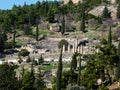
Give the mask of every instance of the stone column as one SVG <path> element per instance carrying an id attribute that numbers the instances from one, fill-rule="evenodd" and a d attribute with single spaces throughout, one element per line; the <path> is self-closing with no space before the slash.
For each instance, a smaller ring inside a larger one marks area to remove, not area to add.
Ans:
<path id="1" fill-rule="evenodd" d="M 63 45 L 63 53 L 65 53 L 65 45 Z"/>
<path id="2" fill-rule="evenodd" d="M 83 54 L 83 45 L 81 45 L 81 49 L 80 53 Z"/>
<path id="3" fill-rule="evenodd" d="M 68 45 L 68 52 L 70 52 L 70 45 Z"/>
<path id="4" fill-rule="evenodd" d="M 73 44 L 73 54 L 75 51 L 75 44 Z"/>

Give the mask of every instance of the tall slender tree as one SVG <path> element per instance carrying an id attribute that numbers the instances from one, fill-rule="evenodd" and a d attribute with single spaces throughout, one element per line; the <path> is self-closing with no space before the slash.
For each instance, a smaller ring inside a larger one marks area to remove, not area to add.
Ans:
<path id="1" fill-rule="evenodd" d="M 62 23 L 61 30 L 61 34 L 64 35 L 65 31 L 65 22 L 64 13 L 63 11 Z"/>
<path id="2" fill-rule="evenodd" d="M 38 73 L 36 76 L 35 83 L 34 83 L 36 90 L 43 90 L 45 88 L 45 84 L 43 80 L 43 76 L 42 75 L 40 67 Z"/>
<path id="3" fill-rule="evenodd" d="M 35 81 L 34 72 L 33 65 L 31 65 L 31 71 L 29 72 L 27 71 L 24 75 L 22 82 L 22 86 L 21 90 L 35 90 L 34 85 L 34 79 Z"/>
<path id="4" fill-rule="evenodd" d="M 58 67 L 57 73 L 56 84 L 56 90 L 62 90 L 61 84 L 62 82 L 61 83 L 62 77 L 62 48 L 61 50 L 59 58 Z"/>
<path id="5" fill-rule="evenodd" d="M 83 32 L 85 32 L 85 5 L 83 3 L 82 8 L 82 14 L 81 23 L 80 30 Z"/>
<path id="6" fill-rule="evenodd" d="M 13 33 L 13 43 L 12 41 L 13 45 L 13 48 L 15 48 L 15 39 L 16 35 L 15 37 L 16 33 L 16 30 L 15 32 L 14 26 L 12 27 Z"/>
<path id="7" fill-rule="evenodd" d="M 40 40 L 38 39 L 39 35 L 38 23 L 38 20 L 37 22 L 36 29 L 36 41 Z"/>
<path id="8" fill-rule="evenodd" d="M 112 37 L 111 26 L 110 27 L 108 38 L 108 44 L 111 45 L 112 43 Z"/>
<path id="9" fill-rule="evenodd" d="M 81 56 L 79 56 L 79 64 L 78 73 L 77 84 L 79 87 L 80 83 L 81 71 Z"/>

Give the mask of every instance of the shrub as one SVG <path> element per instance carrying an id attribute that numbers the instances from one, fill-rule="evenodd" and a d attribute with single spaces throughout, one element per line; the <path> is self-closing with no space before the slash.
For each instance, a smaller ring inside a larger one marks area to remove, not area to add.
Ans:
<path id="1" fill-rule="evenodd" d="M 24 56 L 28 56 L 30 52 L 26 49 L 21 49 L 21 51 L 19 51 L 18 55 L 21 56 L 26 57 Z"/>

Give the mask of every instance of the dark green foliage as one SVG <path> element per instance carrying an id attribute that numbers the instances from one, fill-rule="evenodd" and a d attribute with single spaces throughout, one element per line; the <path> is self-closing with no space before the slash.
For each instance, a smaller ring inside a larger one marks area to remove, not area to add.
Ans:
<path id="1" fill-rule="evenodd" d="M 21 49 L 21 51 L 19 51 L 18 55 L 21 56 L 26 57 L 24 56 L 28 56 L 30 52 L 26 49 Z"/>
<path id="2" fill-rule="evenodd" d="M 77 55 L 78 57 L 77 53 L 74 53 L 72 57 L 71 66 L 71 68 L 73 71 L 76 70 L 77 64 Z"/>
<path id="3" fill-rule="evenodd" d="M 13 26 L 13 48 L 15 48 L 15 41 L 16 35 L 15 37 L 16 34 L 16 32 Z"/>
<path id="4" fill-rule="evenodd" d="M 66 51 L 69 44 L 67 40 L 63 39 L 58 43 L 58 48 L 61 49 L 63 48 L 63 45 L 65 45 L 65 49 Z"/>
<path id="5" fill-rule="evenodd" d="M 43 90 L 45 87 L 45 83 L 44 83 L 42 74 L 40 68 L 39 69 L 38 74 L 36 76 L 35 83 L 34 83 L 36 90 Z"/>
<path id="6" fill-rule="evenodd" d="M 62 90 L 62 85 L 61 87 L 62 83 L 62 48 L 60 54 L 59 58 L 58 67 L 56 80 L 56 90 Z"/>
<path id="7" fill-rule="evenodd" d="M 4 65 L 0 65 L 0 90 L 18 90 L 18 81 L 16 77 L 15 70 L 14 72 L 15 68 L 14 65 L 2 64 Z"/>
<path id="8" fill-rule="evenodd" d="M 65 31 L 65 23 L 64 14 L 63 16 L 61 29 L 61 34 L 64 35 Z"/>
<path id="9" fill-rule="evenodd" d="M 116 73 L 116 80 L 118 80 L 119 82 L 120 76 L 120 61 L 117 66 Z"/>
<path id="10" fill-rule="evenodd" d="M 81 56 L 79 56 L 79 64 L 78 73 L 77 84 L 79 87 L 80 83 L 81 77 L 80 79 L 81 75 Z"/>
<path id="11" fill-rule="evenodd" d="M 3 53 L 5 48 L 5 46 L 4 46 L 7 39 L 6 32 L 4 31 L 5 32 L 0 31 L 0 53 Z"/>
<path id="12" fill-rule="evenodd" d="M 40 57 L 38 59 L 38 63 L 41 64 L 45 61 L 44 60 L 41 54 Z"/>
<path id="13" fill-rule="evenodd" d="M 80 30 L 83 32 L 85 32 L 85 7 L 83 3 L 82 8 L 82 14 L 81 23 Z"/>
<path id="14" fill-rule="evenodd" d="M 38 36 L 39 38 L 39 32 L 38 25 L 37 23 L 36 30 L 36 41 L 40 40 L 39 39 Z"/>
<path id="15" fill-rule="evenodd" d="M 47 19 L 46 20 L 50 23 L 54 23 L 54 11 L 53 13 L 51 9 L 50 9 L 47 14 Z"/>
<path id="16" fill-rule="evenodd" d="M 31 71 L 29 73 L 28 71 L 24 74 L 22 82 L 22 86 L 21 90 L 35 90 L 34 85 L 34 79 L 35 81 L 34 72 L 33 65 L 31 65 Z"/>
<path id="17" fill-rule="evenodd" d="M 112 43 L 112 37 L 111 26 L 109 31 L 108 38 L 108 44 L 111 45 Z"/>
<path id="18" fill-rule="evenodd" d="M 107 19 L 111 17 L 111 15 L 106 5 L 103 11 L 102 17 L 103 19 Z"/>

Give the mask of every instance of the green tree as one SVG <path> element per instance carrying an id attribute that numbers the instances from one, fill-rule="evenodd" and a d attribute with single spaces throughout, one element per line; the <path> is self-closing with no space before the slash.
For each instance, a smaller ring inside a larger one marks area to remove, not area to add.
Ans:
<path id="1" fill-rule="evenodd" d="M 108 44 L 111 45 L 112 43 L 112 37 L 111 26 L 110 28 L 108 38 Z"/>
<path id="2" fill-rule="evenodd" d="M 81 75 L 81 56 L 79 56 L 79 64 L 78 73 L 77 84 L 79 87 L 80 83 L 81 77 L 80 79 Z"/>
<path id="3" fill-rule="evenodd" d="M 70 73 L 69 82 L 71 85 L 76 84 L 77 84 L 77 80 L 76 78 L 75 80 L 76 76 L 75 72 L 77 68 L 77 58 L 78 54 L 79 53 L 75 52 L 72 57 L 71 65 L 70 69 Z M 77 77 L 78 77 L 78 76 L 77 75 Z"/>
<path id="4" fill-rule="evenodd" d="M 64 15 L 63 13 L 62 21 L 61 30 L 61 34 L 64 35 L 65 31 L 65 22 Z"/>
<path id="5" fill-rule="evenodd" d="M 18 90 L 18 81 L 16 77 L 15 68 L 15 66 L 14 65 L 2 64 L 4 65 L 0 65 L 0 90 Z"/>
<path id="6" fill-rule="evenodd" d="M 31 65 L 31 71 L 29 73 L 27 70 L 23 77 L 22 83 L 22 87 L 21 90 L 35 90 L 34 85 L 34 79 L 35 81 L 34 72 L 33 65 Z"/>
<path id="7" fill-rule="evenodd" d="M 76 70 L 77 64 L 77 55 L 78 57 L 77 52 L 75 52 L 72 57 L 71 66 L 71 68 L 73 71 Z"/>
<path id="8" fill-rule="evenodd" d="M 4 46 L 7 39 L 6 32 L 4 31 L 5 32 L 0 31 L 0 53 L 3 53 L 5 48 L 5 46 Z"/>
<path id="9" fill-rule="evenodd" d="M 38 74 L 36 76 L 35 83 L 34 83 L 36 90 L 43 90 L 45 87 L 45 83 L 44 83 L 42 74 L 40 68 L 39 69 Z"/>
<path id="10" fill-rule="evenodd" d="M 40 40 L 39 39 L 38 36 L 39 38 L 39 33 L 38 24 L 37 22 L 36 31 L 36 41 Z"/>
<path id="11" fill-rule="evenodd" d="M 21 51 L 19 51 L 18 55 L 21 56 L 26 57 L 24 56 L 28 56 L 30 52 L 26 49 L 21 49 Z"/>
<path id="12" fill-rule="evenodd" d="M 85 32 L 85 5 L 83 3 L 82 8 L 82 14 L 81 23 L 80 30 L 83 32 Z"/>
<path id="13" fill-rule="evenodd" d="M 15 37 L 16 34 L 16 32 L 13 26 L 13 42 L 12 40 L 13 44 L 13 48 L 15 48 L 15 41 L 16 35 Z"/>
<path id="14" fill-rule="evenodd" d="M 61 83 L 62 77 L 62 48 L 61 50 L 59 58 L 58 67 L 57 73 L 56 84 L 56 90 L 61 90 L 62 89 L 61 85 L 62 81 Z"/>

